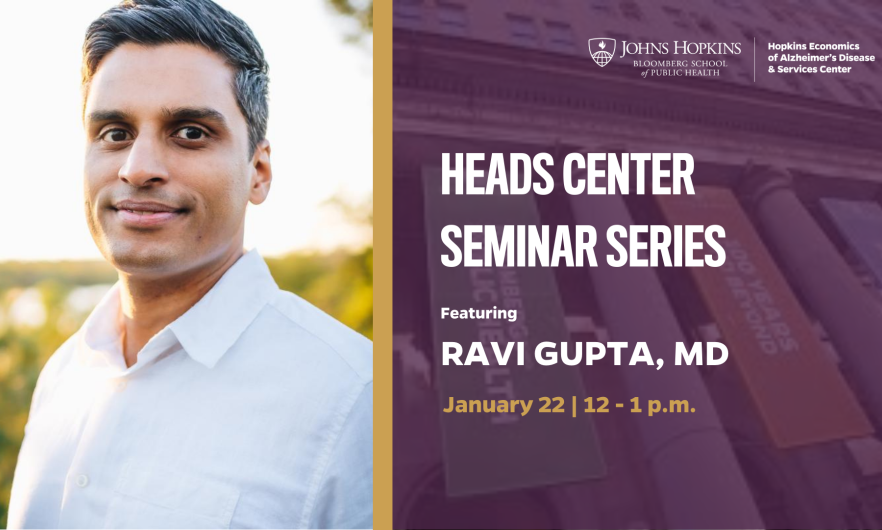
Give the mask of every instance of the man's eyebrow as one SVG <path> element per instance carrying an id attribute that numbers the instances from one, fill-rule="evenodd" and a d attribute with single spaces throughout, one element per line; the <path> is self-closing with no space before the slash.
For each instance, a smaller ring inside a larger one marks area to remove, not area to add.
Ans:
<path id="1" fill-rule="evenodd" d="M 125 121 L 130 121 L 130 115 L 126 112 L 118 110 L 98 110 L 90 113 L 87 117 L 89 122 Z"/>
<path id="2" fill-rule="evenodd" d="M 162 107 L 161 112 L 164 119 L 171 121 L 200 120 L 212 121 L 218 129 L 229 129 L 225 115 L 218 110 L 208 107 L 180 107 L 174 108 Z M 94 124 L 117 121 L 122 122 L 130 122 L 134 121 L 133 115 L 129 112 L 122 110 L 97 110 L 88 114 L 87 121 Z"/>
<path id="3" fill-rule="evenodd" d="M 227 126 L 227 121 L 225 117 L 221 112 L 209 107 L 180 107 L 171 109 L 167 108 L 162 108 L 162 113 L 165 119 L 180 121 L 185 120 L 207 120 L 215 122 L 226 128 Z"/>

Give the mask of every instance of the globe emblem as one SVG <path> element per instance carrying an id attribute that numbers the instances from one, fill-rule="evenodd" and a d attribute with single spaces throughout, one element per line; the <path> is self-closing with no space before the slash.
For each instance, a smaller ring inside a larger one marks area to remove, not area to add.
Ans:
<path id="1" fill-rule="evenodd" d="M 614 55 L 616 46 L 616 41 L 611 38 L 593 38 L 588 41 L 590 55 L 597 64 L 602 67 L 607 65 L 612 59 Z"/>
<path id="2" fill-rule="evenodd" d="M 598 65 L 602 67 L 609 63 L 612 58 L 612 54 L 606 51 L 601 50 L 594 53 L 592 56 Z"/>

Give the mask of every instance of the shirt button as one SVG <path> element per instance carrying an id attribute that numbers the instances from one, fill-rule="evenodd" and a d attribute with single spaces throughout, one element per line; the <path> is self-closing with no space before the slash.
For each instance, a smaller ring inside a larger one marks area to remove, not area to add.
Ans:
<path id="1" fill-rule="evenodd" d="M 87 475 L 82 474 L 76 477 L 76 485 L 81 488 L 85 488 L 89 483 L 89 479 Z"/>
<path id="2" fill-rule="evenodd" d="M 127 382 L 125 381 L 118 381 L 116 385 L 116 390 L 118 391 L 122 391 L 126 388 L 127 384 Z"/>

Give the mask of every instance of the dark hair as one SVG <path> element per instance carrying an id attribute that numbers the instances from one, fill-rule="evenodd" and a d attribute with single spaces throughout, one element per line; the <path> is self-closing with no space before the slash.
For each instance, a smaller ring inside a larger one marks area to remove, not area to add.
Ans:
<path id="1" fill-rule="evenodd" d="M 120 4 L 106 11 L 88 27 L 83 47 L 82 85 L 85 93 L 102 59 L 119 46 L 128 42 L 151 46 L 174 43 L 183 43 L 200 45 L 223 56 L 235 71 L 234 92 L 239 106 L 248 124 L 251 153 L 265 136 L 268 117 L 268 66 L 261 47 L 251 30 L 242 20 L 210 0 L 123 0 Z"/>

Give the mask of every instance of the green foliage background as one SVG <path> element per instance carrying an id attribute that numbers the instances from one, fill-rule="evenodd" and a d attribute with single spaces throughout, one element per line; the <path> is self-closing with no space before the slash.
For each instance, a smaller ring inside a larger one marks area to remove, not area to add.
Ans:
<path id="1" fill-rule="evenodd" d="M 80 287 L 115 283 L 116 272 L 105 262 L 62 262 L 24 263 L 0 263 L 0 317 L 0 352 L 0 527 L 6 528 L 8 504 L 14 470 L 33 391 L 39 372 L 52 353 L 82 324 L 91 308 L 74 311 L 67 302 L 71 292 Z M 265 259 L 280 288 L 295 293 L 371 339 L 373 324 L 373 248 L 355 252 L 341 250 L 333 253 L 294 253 L 282 257 Z M 35 327 L 17 324 L 10 318 L 10 307 L 27 287 L 38 290 L 46 313 L 45 323 Z"/>

